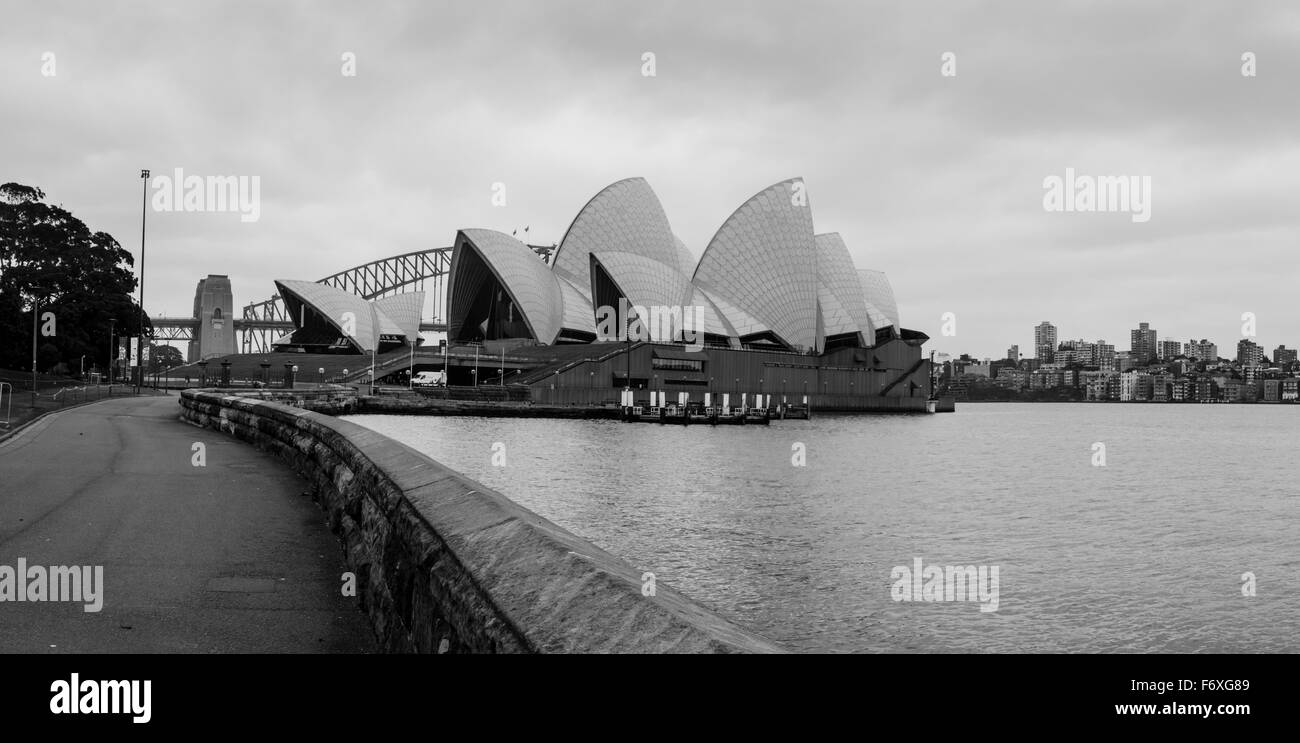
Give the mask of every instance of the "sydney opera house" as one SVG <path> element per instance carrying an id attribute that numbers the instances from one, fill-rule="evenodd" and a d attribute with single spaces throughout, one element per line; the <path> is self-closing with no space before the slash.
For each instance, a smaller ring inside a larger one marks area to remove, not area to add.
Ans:
<path id="1" fill-rule="evenodd" d="M 462 229 L 456 235 L 446 293 L 448 344 L 476 348 L 489 357 L 509 354 L 509 370 L 497 382 L 525 390 L 533 402 L 587 404 L 617 401 L 623 388 L 700 399 L 705 392 L 763 394 L 824 409 L 923 409 L 929 392 L 929 369 L 920 349 L 927 335 L 902 328 L 892 288 L 883 272 L 857 268 L 839 233 L 816 233 L 804 183 L 796 178 L 772 185 L 747 200 L 724 221 L 698 260 L 674 233 L 660 201 L 645 179 L 631 177 L 602 189 L 577 214 L 549 260 L 511 235 L 488 229 Z M 422 294 L 412 293 L 369 302 L 338 289 L 309 282 L 277 281 L 278 288 L 297 329 L 281 343 L 339 352 L 400 349 L 418 335 Z M 452 384 L 473 384 L 478 380 L 456 367 L 447 369 Z"/>

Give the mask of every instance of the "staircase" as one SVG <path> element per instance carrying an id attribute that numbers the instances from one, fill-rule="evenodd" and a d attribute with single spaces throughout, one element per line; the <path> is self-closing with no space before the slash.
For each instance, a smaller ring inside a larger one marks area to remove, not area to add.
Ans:
<path id="1" fill-rule="evenodd" d="M 925 358 L 921 358 L 904 372 L 897 377 L 882 389 L 880 396 L 888 396 L 893 389 L 903 381 L 908 379 L 926 363 L 929 361 Z"/>

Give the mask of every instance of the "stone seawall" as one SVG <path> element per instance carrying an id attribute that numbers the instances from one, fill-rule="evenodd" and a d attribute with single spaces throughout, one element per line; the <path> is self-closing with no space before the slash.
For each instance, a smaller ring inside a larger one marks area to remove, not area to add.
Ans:
<path id="1" fill-rule="evenodd" d="M 389 652 L 468 653 L 554 652 L 709 653 L 786 652 L 780 646 L 734 624 L 659 583 L 653 596 L 642 596 L 642 571 L 409 447 L 355 424 L 271 400 L 188 389 L 181 395 L 182 418 L 197 425 L 221 431 L 276 454 L 311 483 L 310 490 L 341 543 L 349 569 L 356 574 L 358 596 L 382 646 Z"/>

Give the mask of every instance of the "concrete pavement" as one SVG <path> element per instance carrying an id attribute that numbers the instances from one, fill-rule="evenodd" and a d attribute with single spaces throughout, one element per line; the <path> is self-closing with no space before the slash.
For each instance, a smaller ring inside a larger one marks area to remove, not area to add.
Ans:
<path id="1" fill-rule="evenodd" d="M 28 566 L 103 566 L 103 608 L 97 613 L 84 612 L 82 603 L 0 601 L 0 652 L 61 653 L 152 652 L 186 653 L 287 652 L 374 652 L 377 644 L 355 598 L 341 596 L 343 566 L 337 542 L 325 524 L 322 511 L 303 493 L 306 485 L 279 460 L 244 443 L 180 421 L 177 397 L 113 399 L 52 414 L 0 445 L 0 592 L 5 566 L 15 570 L 21 557 Z M 194 467 L 194 442 L 205 444 L 206 467 Z"/>

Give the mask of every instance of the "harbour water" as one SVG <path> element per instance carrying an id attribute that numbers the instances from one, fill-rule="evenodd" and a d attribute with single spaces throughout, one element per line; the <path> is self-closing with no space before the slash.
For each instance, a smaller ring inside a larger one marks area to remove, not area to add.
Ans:
<path id="1" fill-rule="evenodd" d="M 800 652 L 1300 652 L 1300 499 L 1296 443 L 1300 438 L 1300 409 L 1295 406 L 1134 404 L 968 404 L 952 415 L 832 416 L 746 427 L 668 426 L 601 421 L 364 415 L 347 418 L 402 441 L 612 552 L 703 604 Z M 926 565 L 998 567 L 998 610 L 984 612 L 976 601 L 895 601 L 895 567 L 911 568 L 918 557 Z M 1254 596 L 1242 595 L 1246 572 L 1254 575 Z M 504 466 L 493 466 L 493 454 L 504 452 Z M 801 444 L 807 464 L 796 467 Z"/>

